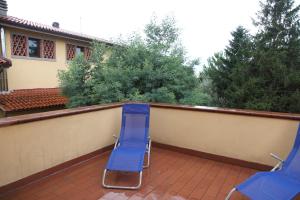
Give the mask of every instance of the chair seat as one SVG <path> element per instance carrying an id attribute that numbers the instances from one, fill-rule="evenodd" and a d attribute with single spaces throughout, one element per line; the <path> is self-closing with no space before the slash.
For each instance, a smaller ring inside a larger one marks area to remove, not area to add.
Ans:
<path id="1" fill-rule="evenodd" d="M 125 148 L 135 148 L 140 150 L 144 149 L 143 150 L 146 148 L 147 144 L 142 142 L 136 141 L 123 141 L 120 145 L 120 147 Z"/>
<path id="2" fill-rule="evenodd" d="M 116 171 L 134 172 L 138 172 L 142 171 L 143 167 L 144 157 L 146 149 L 146 147 L 132 147 L 120 146 L 112 151 L 111 155 L 107 164 L 106 169 Z"/>
<path id="3" fill-rule="evenodd" d="M 277 172 L 261 172 L 257 173 L 241 184 L 236 187 L 237 190 L 250 198 L 256 200 L 286 200 L 293 199 L 300 191 L 300 181 L 293 178 L 287 176 L 278 170 Z"/>

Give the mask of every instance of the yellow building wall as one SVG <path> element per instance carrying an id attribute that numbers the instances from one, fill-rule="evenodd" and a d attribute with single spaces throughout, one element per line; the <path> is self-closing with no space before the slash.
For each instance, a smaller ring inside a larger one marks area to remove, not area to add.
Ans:
<path id="1" fill-rule="evenodd" d="M 58 79 L 57 75 L 59 70 L 63 70 L 67 69 L 66 52 L 66 43 L 75 44 L 88 47 L 89 43 L 79 42 L 57 37 L 44 34 L 38 33 L 17 29 L 10 28 L 6 28 L 5 34 L 6 34 L 6 56 L 12 60 L 12 66 L 7 70 L 8 76 L 8 86 L 10 90 L 17 89 L 43 88 L 49 88 L 58 87 Z M 11 55 L 11 35 L 12 33 L 28 35 L 36 38 L 47 39 L 55 41 L 56 55 L 56 59 L 52 61 L 48 60 L 38 59 L 40 58 L 17 57 Z"/>

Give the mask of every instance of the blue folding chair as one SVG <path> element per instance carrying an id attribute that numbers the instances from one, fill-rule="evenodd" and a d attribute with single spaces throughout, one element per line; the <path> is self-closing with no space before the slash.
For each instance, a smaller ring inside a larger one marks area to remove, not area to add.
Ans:
<path id="1" fill-rule="evenodd" d="M 107 188 L 128 189 L 137 189 L 141 187 L 142 179 L 142 172 L 143 168 L 149 167 L 150 161 L 151 141 L 149 135 L 149 124 L 150 106 L 147 104 L 124 104 L 122 112 L 122 121 L 120 134 L 119 138 L 116 137 L 115 145 L 105 169 L 103 175 L 102 181 L 102 185 Z M 121 186 L 109 185 L 105 183 L 106 174 L 110 171 L 129 172 L 139 172 L 139 183 L 135 186 Z M 144 157 L 147 153 L 147 163 L 144 167 Z"/>
<path id="2" fill-rule="evenodd" d="M 292 199 L 297 196 L 300 192 L 300 125 L 299 123 L 296 139 L 292 150 L 289 155 L 285 161 L 281 159 L 277 156 L 273 154 L 270 155 L 280 162 L 269 172 L 259 172 L 252 176 L 247 180 L 234 188 L 230 191 L 225 200 L 229 200 L 232 194 L 237 191 L 245 195 L 251 199 L 256 200 L 288 200 Z"/>

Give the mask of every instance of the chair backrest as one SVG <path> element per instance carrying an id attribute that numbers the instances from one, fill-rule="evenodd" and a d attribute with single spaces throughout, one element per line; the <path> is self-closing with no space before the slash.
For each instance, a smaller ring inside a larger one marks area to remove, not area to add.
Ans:
<path id="1" fill-rule="evenodd" d="M 299 180 L 300 180 L 300 123 L 299 125 L 296 137 L 293 148 L 286 160 L 283 166 L 282 171 L 284 173 Z"/>
<path id="2" fill-rule="evenodd" d="M 120 136 L 119 141 L 121 144 L 125 142 L 145 143 L 145 145 L 148 141 L 149 133 L 149 124 L 150 110 L 150 106 L 147 104 L 125 104 L 124 106 L 123 104 L 122 117 L 122 122 Z"/>

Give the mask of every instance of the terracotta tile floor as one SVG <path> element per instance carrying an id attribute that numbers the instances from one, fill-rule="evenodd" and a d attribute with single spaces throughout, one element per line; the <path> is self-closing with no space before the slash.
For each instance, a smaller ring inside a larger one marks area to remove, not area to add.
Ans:
<path id="1" fill-rule="evenodd" d="M 96 157 L 79 165 L 74 166 L 56 174 L 26 186 L 12 193 L 8 194 L 0 199 L 7 200 L 9 199 L 20 200 L 95 200 L 99 199 L 106 200 L 118 200 L 163 199 L 182 200 L 186 199 L 193 200 L 208 200 L 223 199 L 228 191 L 236 184 L 244 180 L 256 171 L 255 170 L 200 158 L 158 148 L 152 148 L 151 167 L 144 170 L 143 179 L 143 183 L 141 189 L 133 191 L 105 189 L 101 187 L 101 179 L 104 166 L 108 158 L 108 153 Z M 124 172 L 123 174 L 110 174 L 108 181 L 117 184 L 134 184 L 137 177 L 130 176 Z M 236 192 L 232 199 L 247 199 Z"/>

